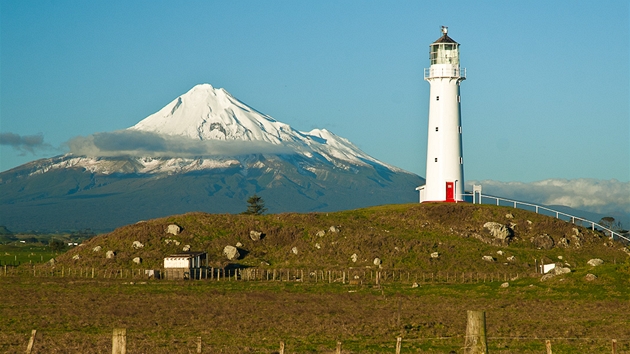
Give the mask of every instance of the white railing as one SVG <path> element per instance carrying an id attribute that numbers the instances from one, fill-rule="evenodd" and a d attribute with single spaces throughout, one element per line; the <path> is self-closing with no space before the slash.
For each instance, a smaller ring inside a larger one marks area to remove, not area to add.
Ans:
<path id="1" fill-rule="evenodd" d="M 424 68 L 424 79 L 436 77 L 448 77 L 459 78 L 466 79 L 466 68 L 453 68 L 449 69 L 445 68 Z"/>
<path id="2" fill-rule="evenodd" d="M 473 204 L 483 204 L 483 198 L 493 200 L 492 204 L 500 206 L 502 202 L 512 207 L 530 211 L 534 211 L 538 214 L 543 214 L 543 212 L 551 213 L 551 216 L 564 221 L 569 221 L 575 225 L 578 221 L 582 227 L 585 222 L 593 230 L 599 229 L 610 235 L 611 239 L 620 238 L 630 243 L 630 238 L 610 229 L 592 221 L 542 206 L 534 204 L 492 196 L 479 194 L 463 194 L 463 196 L 471 196 Z M 562 219 L 563 217 L 567 219 L 569 220 Z"/>

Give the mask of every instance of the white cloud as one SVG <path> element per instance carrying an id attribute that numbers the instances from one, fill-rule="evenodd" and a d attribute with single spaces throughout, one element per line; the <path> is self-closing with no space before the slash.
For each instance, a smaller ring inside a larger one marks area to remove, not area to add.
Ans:
<path id="1" fill-rule="evenodd" d="M 241 141 L 199 140 L 178 136 L 161 135 L 156 133 L 126 130 L 112 132 L 98 133 L 85 137 L 75 137 L 66 143 L 71 153 L 81 156 L 108 157 L 123 156 L 154 157 L 192 157 L 215 156 L 231 156 L 251 154 L 280 154 L 292 152 L 286 146 L 257 141 Z"/>
<path id="2" fill-rule="evenodd" d="M 561 205 L 601 214 L 630 214 L 630 182 L 621 182 L 617 180 L 577 179 L 570 180 L 564 179 L 549 179 L 530 183 L 516 182 L 504 182 L 488 180 L 480 181 L 467 181 L 467 189 L 472 190 L 471 184 L 482 185 L 483 193 L 515 200 L 547 205 Z"/>

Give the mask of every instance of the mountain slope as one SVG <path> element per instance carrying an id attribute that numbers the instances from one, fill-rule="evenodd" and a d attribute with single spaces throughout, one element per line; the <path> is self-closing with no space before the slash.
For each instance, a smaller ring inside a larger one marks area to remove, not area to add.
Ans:
<path id="1" fill-rule="evenodd" d="M 107 230 L 139 220 L 192 211 L 216 213 L 237 213 L 245 210 L 247 197 L 256 193 L 265 199 L 270 212 L 334 211 L 383 204 L 416 202 L 415 187 L 424 183 L 422 178 L 374 159 L 345 139 L 325 130 L 298 131 L 245 105 L 225 91 L 206 84 L 197 86 L 132 127 L 121 131 L 95 134 L 89 137 L 75 139 L 70 143 L 72 153 L 47 159 L 37 160 L 0 174 L 0 223 L 15 231 L 26 230 L 48 231 L 91 228 L 97 230 Z"/>

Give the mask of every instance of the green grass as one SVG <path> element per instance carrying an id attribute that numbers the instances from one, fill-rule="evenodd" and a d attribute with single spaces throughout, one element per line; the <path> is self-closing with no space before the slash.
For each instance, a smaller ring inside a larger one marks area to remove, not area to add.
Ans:
<path id="1" fill-rule="evenodd" d="M 63 253 L 51 251 L 49 247 L 41 244 L 28 244 L 14 243 L 12 244 L 0 244 L 0 265 L 10 264 L 11 265 L 37 263 L 41 263 L 49 261 L 50 259 L 58 256 Z"/>

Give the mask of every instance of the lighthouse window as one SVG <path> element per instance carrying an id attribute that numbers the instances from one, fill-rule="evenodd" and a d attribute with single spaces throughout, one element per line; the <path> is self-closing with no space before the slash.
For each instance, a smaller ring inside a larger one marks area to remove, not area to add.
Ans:
<path id="1" fill-rule="evenodd" d="M 438 158 L 435 158 L 435 162 L 438 162 Z"/>
<path id="2" fill-rule="evenodd" d="M 460 157 L 460 164 L 463 164 L 463 157 Z"/>
<path id="3" fill-rule="evenodd" d="M 463 127 L 459 126 L 459 133 L 462 134 L 462 128 Z"/>
<path id="4" fill-rule="evenodd" d="M 436 96 L 436 101 L 439 101 L 439 96 Z"/>
<path id="5" fill-rule="evenodd" d="M 437 126 L 435 129 L 436 133 L 437 132 L 439 128 Z"/>
<path id="6" fill-rule="evenodd" d="M 459 94 L 457 97 L 458 103 L 461 103 L 461 97 Z"/>

